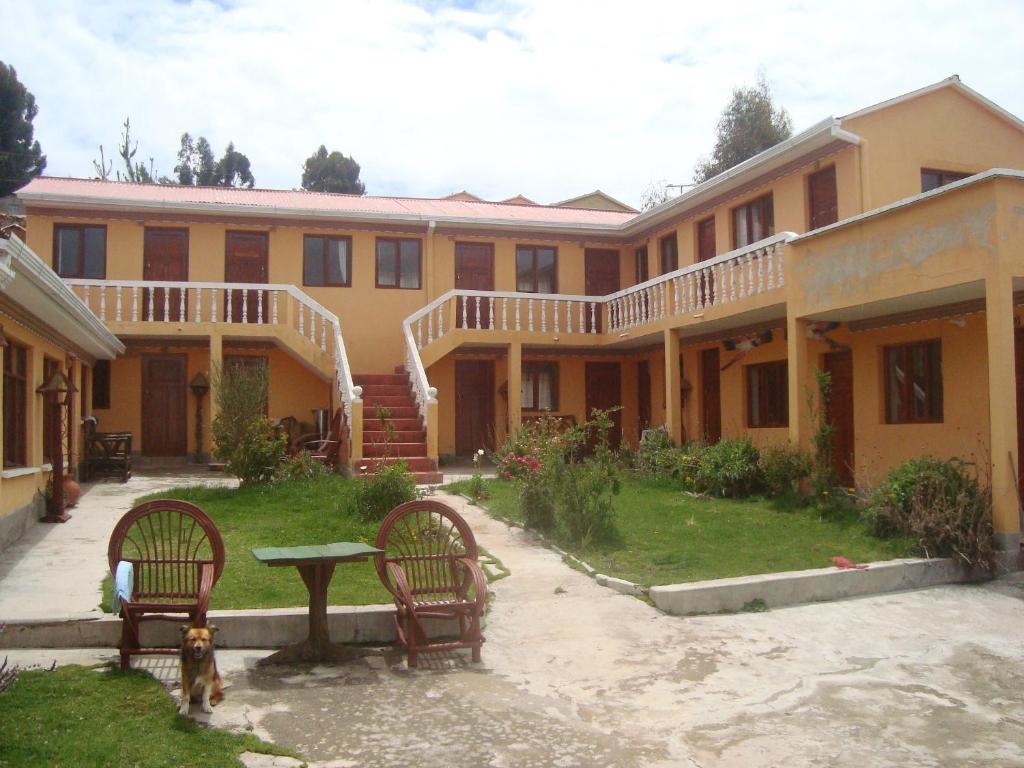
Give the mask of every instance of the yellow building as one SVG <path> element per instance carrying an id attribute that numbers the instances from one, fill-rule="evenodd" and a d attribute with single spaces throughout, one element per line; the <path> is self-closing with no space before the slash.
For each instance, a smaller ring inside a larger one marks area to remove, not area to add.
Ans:
<path id="1" fill-rule="evenodd" d="M 351 465 L 373 469 L 383 435 L 375 406 L 388 406 L 399 434 L 397 449 L 425 479 L 436 477 L 437 458 L 494 446 L 526 419 L 546 410 L 582 421 L 591 408 L 619 405 L 618 430 L 632 444 L 647 425 L 666 424 L 676 441 L 749 435 L 759 444 L 790 439 L 807 445 L 813 428 L 806 400 L 816 366 L 832 371 L 837 470 L 848 482 L 869 485 L 902 460 L 924 454 L 972 457 L 991 469 L 998 532 L 1008 545 L 1019 538 L 1017 380 L 1014 366 L 1024 353 L 1018 327 L 1018 292 L 1024 289 L 1024 173 L 1005 169 L 1024 168 L 1024 123 L 953 78 L 841 118 L 829 118 L 656 208 L 640 214 L 598 192 L 548 207 L 519 199 L 492 204 L 462 193 L 438 200 L 341 196 L 292 191 L 211 189 L 52 178 L 35 179 L 18 194 L 27 214 L 27 240 L 127 348 L 123 355 L 92 370 L 92 400 L 83 405 L 107 429 L 132 431 L 143 456 L 208 452 L 208 428 L 197 446 L 188 381 L 219 363 L 270 365 L 270 416 L 310 421 L 313 409 L 344 407 Z"/>

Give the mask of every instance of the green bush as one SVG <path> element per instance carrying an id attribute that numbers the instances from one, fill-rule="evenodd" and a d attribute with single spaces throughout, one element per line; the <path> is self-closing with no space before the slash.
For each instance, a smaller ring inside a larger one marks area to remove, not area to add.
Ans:
<path id="1" fill-rule="evenodd" d="M 292 480 L 296 479 L 313 480 L 329 475 L 330 471 L 322 462 L 316 459 L 307 451 L 303 450 L 296 455 L 289 458 L 280 465 L 277 476 L 277 480 Z"/>
<path id="2" fill-rule="evenodd" d="M 518 503 L 523 520 L 526 527 L 544 532 L 549 532 L 555 528 L 555 500 L 553 496 L 552 483 L 538 476 L 534 482 L 519 482 L 518 487 Z"/>
<path id="3" fill-rule="evenodd" d="M 353 492 L 349 497 L 348 503 L 353 514 L 366 521 L 381 521 L 395 506 L 418 498 L 414 476 L 410 474 L 404 461 L 397 461 L 393 463 L 379 467 L 375 473 L 358 477 L 354 482 Z"/>
<path id="4" fill-rule="evenodd" d="M 676 479 L 682 477 L 684 467 L 683 462 L 683 453 L 674 444 L 670 435 L 663 429 L 646 430 L 636 452 L 635 462 L 636 470 L 645 475 L 651 477 Z"/>
<path id="5" fill-rule="evenodd" d="M 812 469 L 812 459 L 808 454 L 787 444 L 773 444 L 760 451 L 759 468 L 765 490 L 770 496 L 779 496 L 799 490 L 799 484 L 810 476 Z"/>
<path id="6" fill-rule="evenodd" d="M 556 518 L 561 531 L 571 543 L 586 547 L 592 542 L 610 538 L 615 530 L 612 496 L 619 492 L 620 482 L 616 457 L 610 446 L 609 437 L 613 422 L 609 411 L 593 409 L 590 420 L 583 425 L 582 434 L 590 436 L 592 455 L 584 460 L 564 465 L 557 476 L 557 497 Z"/>
<path id="7" fill-rule="evenodd" d="M 215 368 L 212 373 L 218 411 L 212 423 L 212 434 L 215 445 L 214 456 L 225 462 L 225 471 L 240 478 L 243 485 L 270 481 L 276 476 L 285 453 L 286 436 L 279 434 L 266 415 L 266 406 L 269 389 L 269 374 L 266 365 L 249 368 L 230 366 L 225 369 Z"/>
<path id="8" fill-rule="evenodd" d="M 687 462 L 696 465 L 693 477 L 693 487 L 699 492 L 717 496 L 737 498 L 748 496 L 760 488 L 762 481 L 759 465 L 759 453 L 748 437 L 736 440 L 724 439 L 714 444 L 702 447 L 694 453 L 688 451 Z"/>
<path id="9" fill-rule="evenodd" d="M 891 471 L 883 484 L 874 491 L 864 514 L 874 533 L 879 536 L 910 536 L 916 541 L 926 556 L 955 558 L 968 565 L 990 568 L 994 566 L 992 515 L 990 491 L 979 483 L 970 465 L 958 458 L 942 461 L 929 457 L 909 461 Z"/>

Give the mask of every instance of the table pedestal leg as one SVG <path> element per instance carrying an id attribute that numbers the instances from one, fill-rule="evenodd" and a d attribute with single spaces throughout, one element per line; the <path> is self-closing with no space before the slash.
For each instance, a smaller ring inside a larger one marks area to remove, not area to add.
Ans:
<path id="1" fill-rule="evenodd" d="M 364 651 L 330 641 L 327 619 L 327 591 L 336 566 L 333 562 L 297 566 L 309 593 L 308 639 L 279 650 L 261 661 L 265 664 L 294 663 L 303 662 L 310 663 L 329 661 L 345 661 L 365 655 Z"/>

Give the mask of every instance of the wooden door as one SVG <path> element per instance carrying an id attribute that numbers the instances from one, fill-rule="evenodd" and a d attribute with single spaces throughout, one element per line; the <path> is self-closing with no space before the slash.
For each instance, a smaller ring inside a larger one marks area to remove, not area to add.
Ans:
<path id="1" fill-rule="evenodd" d="M 832 456 L 833 470 L 837 479 L 847 487 L 851 487 L 854 482 L 854 409 L 852 353 L 848 350 L 825 354 L 824 370 L 831 375 L 831 397 L 827 417 L 836 427 L 832 440 Z"/>
<path id="2" fill-rule="evenodd" d="M 185 456 L 187 451 L 186 396 L 186 355 L 147 355 L 143 357 L 142 398 L 142 453 L 146 456 Z"/>
<path id="3" fill-rule="evenodd" d="M 715 225 L 715 217 L 708 217 L 697 224 L 697 260 L 701 262 L 709 260 L 715 257 L 717 252 Z M 706 293 L 705 302 L 714 303 L 714 272 L 706 273 L 704 289 Z"/>
<path id="4" fill-rule="evenodd" d="M 267 233 L 228 231 L 226 235 L 225 270 L 225 281 L 231 283 L 263 284 L 268 282 L 268 237 Z M 260 318 L 258 290 L 235 290 L 225 297 L 225 320 L 230 316 L 232 322 L 258 323 Z M 262 316 L 263 322 L 268 322 L 268 297 L 265 291 L 263 297 Z"/>
<path id="5" fill-rule="evenodd" d="M 494 246 L 490 243 L 455 243 L 455 288 L 465 290 L 494 291 Z M 457 312 L 456 327 L 477 328 L 491 328 L 491 299 L 458 297 L 456 308 Z"/>
<path id="6" fill-rule="evenodd" d="M 642 437 L 643 431 L 651 426 L 651 383 L 649 362 L 644 360 L 637 363 L 638 409 L 638 425 L 637 438 Z"/>
<path id="7" fill-rule="evenodd" d="M 1015 352 L 1017 421 L 1018 447 L 1017 478 L 1020 491 L 1024 495 L 1024 330 L 1017 329 L 1015 333 Z"/>
<path id="8" fill-rule="evenodd" d="M 494 449 L 494 394 L 494 362 L 490 360 L 455 360 L 456 454 L 466 456 L 472 455 L 481 448 Z"/>
<path id="9" fill-rule="evenodd" d="M 721 414 L 719 349 L 715 347 L 701 351 L 702 432 L 703 440 L 707 443 L 717 443 L 721 438 Z"/>
<path id="10" fill-rule="evenodd" d="M 184 282 L 188 280 L 188 229 L 146 228 L 144 238 L 144 259 L 143 280 L 174 281 Z M 187 318 L 187 307 L 183 307 L 181 288 L 143 289 L 143 316 L 148 320 L 180 322 Z"/>
<path id="11" fill-rule="evenodd" d="M 837 192 L 835 167 L 834 165 L 809 175 L 808 180 L 809 223 L 811 230 L 834 223 L 838 220 Z"/>
<path id="12" fill-rule="evenodd" d="M 585 249 L 585 294 L 589 296 L 603 296 L 620 291 L 620 260 L 618 251 L 602 249 Z M 600 307 L 596 315 L 598 333 L 602 331 L 602 320 Z"/>
<path id="13" fill-rule="evenodd" d="M 593 409 L 611 410 L 616 409 L 611 415 L 613 424 L 609 437 L 611 447 L 617 448 L 621 441 L 622 430 L 621 425 L 621 365 L 616 362 L 587 362 L 585 366 L 585 396 L 586 418 L 589 419 Z"/>

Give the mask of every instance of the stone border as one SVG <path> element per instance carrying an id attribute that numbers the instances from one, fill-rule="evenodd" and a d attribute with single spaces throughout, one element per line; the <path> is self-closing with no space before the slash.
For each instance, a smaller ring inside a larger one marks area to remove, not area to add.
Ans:
<path id="1" fill-rule="evenodd" d="M 832 567 L 647 587 L 600 573 L 586 562 L 556 546 L 540 533 L 530 530 L 530 535 L 600 584 L 622 594 L 649 599 L 655 607 L 667 614 L 682 616 L 774 608 L 813 602 L 829 601 L 948 584 L 981 582 L 993 578 L 988 572 L 964 566 L 948 558 L 922 559 L 900 559 L 870 563 L 861 569 L 843 569 Z M 1024 552 L 997 552 L 997 573 L 1024 570 Z M 519 523 L 491 513 L 489 508 L 460 493 L 467 502 L 484 510 L 493 518 L 512 528 L 527 529 Z"/>

